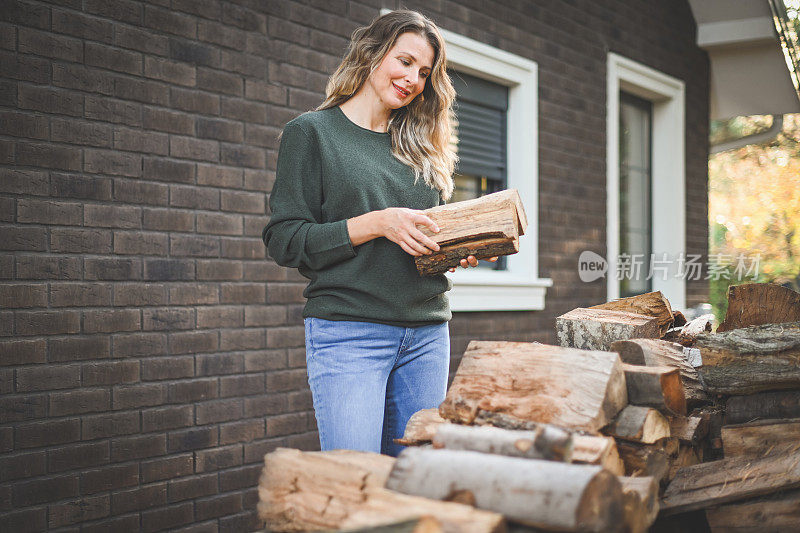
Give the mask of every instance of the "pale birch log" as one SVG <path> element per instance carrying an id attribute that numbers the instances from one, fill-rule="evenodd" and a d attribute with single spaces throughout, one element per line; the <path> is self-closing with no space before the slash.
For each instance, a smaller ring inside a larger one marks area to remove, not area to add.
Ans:
<path id="1" fill-rule="evenodd" d="M 620 311 L 654 317 L 658 320 L 660 333 L 658 337 L 662 337 L 673 324 L 675 320 L 673 311 L 669 302 L 659 290 L 630 297 L 622 298 L 598 305 L 590 307 L 590 309 L 602 309 Z"/>
<path id="2" fill-rule="evenodd" d="M 629 405 L 620 412 L 611 424 L 604 428 L 604 433 L 618 438 L 647 444 L 651 444 L 663 438 L 670 436 L 670 429 L 668 420 L 656 410 L 651 408 Z"/>
<path id="3" fill-rule="evenodd" d="M 438 426 L 447 422 L 439 414 L 438 408 L 431 408 L 418 411 L 412 415 L 407 424 L 402 439 L 395 439 L 395 443 L 407 446 L 419 445 L 431 442 Z"/>
<path id="4" fill-rule="evenodd" d="M 551 425 L 542 424 L 532 431 L 502 429 L 489 426 L 466 426 L 454 424 L 440 424 L 433 439 L 433 447 L 451 450 L 467 450 L 515 457 L 570 462 L 572 452 L 572 433 Z"/>
<path id="5" fill-rule="evenodd" d="M 625 497 L 626 525 L 629 533 L 645 533 L 656 519 L 659 510 L 658 489 L 658 484 L 654 478 L 648 476 L 642 477 L 618 476 Z"/>
<path id="6" fill-rule="evenodd" d="M 400 454 L 387 482 L 387 488 L 409 494 L 416 494 L 435 499 L 449 499 L 455 494 L 470 493 L 477 507 L 501 513 L 510 519 L 536 527 L 555 528 L 570 531 L 621 531 L 623 517 L 621 485 L 615 476 L 597 466 L 586 466 L 539 460 L 514 458 L 468 451 L 432 450 L 408 448 Z"/>
<path id="7" fill-rule="evenodd" d="M 615 439 L 612 437 L 576 434 L 573 437 L 573 445 L 572 462 L 579 464 L 591 464 L 601 466 L 612 473 L 620 476 L 625 474 L 625 466 L 620 457 Z"/>
<path id="8" fill-rule="evenodd" d="M 626 378 L 627 391 L 629 403 L 634 405 L 652 407 L 666 414 L 685 415 L 687 409 L 685 393 L 678 368 L 659 366 L 650 366 L 632 365 L 623 363 L 623 368 Z"/>
<path id="9" fill-rule="evenodd" d="M 716 332 L 720 333 L 749 326 L 795 322 L 800 321 L 800 294 L 790 289 L 776 284 L 764 283 L 752 283 L 728 286 L 728 305 L 725 319 L 719 326 Z"/>
<path id="10" fill-rule="evenodd" d="M 556 318 L 556 331 L 560 346 L 592 350 L 601 350 L 608 351 L 614 341 L 636 338 L 660 338 L 658 318 L 621 311 L 589 308 L 577 308 Z"/>
<path id="11" fill-rule="evenodd" d="M 565 428 L 597 431 L 608 423 L 627 403 L 626 385 L 617 353 L 580 350 L 533 343 L 490 341 L 470 341 L 446 398 L 439 408 L 440 416 L 456 423 L 472 424 L 482 411 L 501 413 L 507 417 L 552 424 Z"/>

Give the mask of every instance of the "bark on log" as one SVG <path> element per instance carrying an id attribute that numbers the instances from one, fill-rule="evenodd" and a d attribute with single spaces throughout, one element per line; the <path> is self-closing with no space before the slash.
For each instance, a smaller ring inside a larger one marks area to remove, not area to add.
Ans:
<path id="1" fill-rule="evenodd" d="M 790 419 L 786 420 L 764 420 L 756 422 L 735 425 L 723 426 L 721 432 L 725 457 L 759 457 L 782 452 L 796 452 L 800 458 L 800 419 Z"/>
<path id="2" fill-rule="evenodd" d="M 438 408 L 427 409 L 421 410 L 411 416 L 406 426 L 402 439 L 395 439 L 395 443 L 407 446 L 414 446 L 429 443 L 431 442 L 438 426 L 447 422 L 439 414 Z"/>
<path id="3" fill-rule="evenodd" d="M 260 519 L 266 522 L 268 530 L 277 532 L 288 531 L 312 531 L 373 526 L 431 515 L 442 524 L 442 531 L 450 533 L 465 531 L 493 533 L 503 531 L 504 521 L 501 515 L 454 503 L 434 501 L 419 497 L 395 493 L 383 487 L 395 462 L 394 458 L 378 454 L 340 450 L 329 452 L 303 452 L 293 449 L 280 448 L 264 456 L 265 465 L 259 483 L 259 502 L 257 506 Z"/>
<path id="4" fill-rule="evenodd" d="M 687 410 L 685 393 L 678 368 L 662 366 L 646 366 L 623 364 L 623 368 L 626 378 L 627 391 L 629 403 L 634 405 L 652 407 L 659 410 L 665 414 L 672 414 L 685 415 Z"/>
<path id="5" fill-rule="evenodd" d="M 797 453 L 783 453 L 756 459 L 745 457 L 737 457 L 690 466 L 679 470 L 676 476 L 668 486 L 661 501 L 661 513 L 669 514 L 709 508 L 721 504 L 755 497 L 779 491 L 800 487 L 800 458 Z"/>
<path id="6" fill-rule="evenodd" d="M 576 308 L 556 318 L 557 338 L 561 346 L 592 350 L 609 350 L 612 343 L 616 341 L 637 338 L 656 338 L 660 337 L 658 318 L 616 310 Z"/>
<path id="7" fill-rule="evenodd" d="M 743 395 L 770 390 L 800 388 L 800 322 L 762 325 L 738 329 L 722 333 L 700 335 L 694 346 L 700 350 L 703 366 L 699 369 L 699 373 L 708 391 L 715 394 L 730 395 Z"/>
<path id="8" fill-rule="evenodd" d="M 800 321 L 800 294 L 790 289 L 775 284 L 765 283 L 752 283 L 732 286 L 728 287 L 728 306 L 725 319 L 716 330 L 719 333 L 750 326 L 795 322 Z"/>
<path id="9" fill-rule="evenodd" d="M 440 415 L 447 420 L 464 424 L 472 424 L 483 411 L 502 414 L 509 418 L 552 424 L 565 428 L 597 431 L 608 423 L 627 403 L 624 376 L 617 353 L 579 350 L 539 344 L 492 341 L 472 341 L 468 346 L 446 398 L 439 408 Z"/>
<path id="10" fill-rule="evenodd" d="M 686 347 L 691 347 L 699 335 L 706 333 L 711 332 L 714 319 L 714 314 L 706 314 L 696 318 L 679 328 L 670 329 L 664 339 L 670 341 L 678 343 Z"/>
<path id="11" fill-rule="evenodd" d="M 651 476 L 659 482 L 667 476 L 671 462 L 668 454 L 664 451 L 662 447 L 656 444 L 639 444 L 619 440 L 616 445 L 621 458 L 625 466 L 625 475 L 630 476 Z"/>
<path id="12" fill-rule="evenodd" d="M 656 519 L 659 510 L 658 491 L 658 484 L 653 477 L 640 477 L 618 476 L 618 480 L 620 481 L 625 499 L 625 522 L 629 533 L 641 533 L 646 532 Z"/>
<path id="13" fill-rule="evenodd" d="M 675 457 L 671 462 L 666 479 L 670 481 L 674 479 L 680 469 L 686 467 L 695 465 L 701 462 L 695 448 L 684 444 L 681 444 L 678 452 Z"/>
<path id="14" fill-rule="evenodd" d="M 611 344 L 611 349 L 619 354 L 622 361 L 629 364 L 652 366 L 668 366 L 679 370 L 688 407 L 697 405 L 708 401 L 708 396 L 701 383 L 697 371 L 687 360 L 681 345 L 665 341 L 653 339 L 632 339 L 618 341 Z"/>
<path id="15" fill-rule="evenodd" d="M 694 445 L 698 444 L 708 433 L 708 429 L 709 417 L 697 416 L 674 416 L 670 418 L 670 435 L 676 437 L 687 444 Z"/>
<path id="16" fill-rule="evenodd" d="M 659 333 L 658 337 L 662 337 L 673 324 L 675 320 L 671 306 L 669 302 L 659 290 L 630 297 L 622 298 L 598 305 L 590 307 L 590 309 L 600 309 L 622 311 L 630 313 L 654 317 L 656 318 L 659 326 Z"/>
<path id="17" fill-rule="evenodd" d="M 621 476 L 625 474 L 625 466 L 620 457 L 615 439 L 611 437 L 575 434 L 573 437 L 573 442 L 572 463 L 583 464 L 598 465 L 616 475 Z"/>
<path id="18" fill-rule="evenodd" d="M 510 430 L 487 426 L 466 426 L 448 423 L 439 425 L 433 439 L 433 447 L 451 450 L 469 450 L 478 452 L 525 458 L 569 462 L 572 454 L 572 433 L 556 426 L 540 424 L 535 431 Z"/>
<path id="19" fill-rule="evenodd" d="M 725 424 L 731 424 L 745 423 L 761 419 L 800 418 L 800 390 L 789 391 L 767 392 L 744 396 L 734 396 L 727 399 L 725 409 Z"/>
<path id="20" fill-rule="evenodd" d="M 620 531 L 623 515 L 621 486 L 616 477 L 600 467 L 568 464 L 550 461 L 514 458 L 468 451 L 430 450 L 409 447 L 400 454 L 387 482 L 387 488 L 409 494 L 416 494 L 435 499 L 447 499 L 455 493 L 471 493 L 477 507 L 501 513 L 510 519 L 536 527 L 555 528 L 571 531 Z"/>
<path id="21" fill-rule="evenodd" d="M 800 522 L 800 491 L 796 490 L 783 493 L 771 495 L 752 500 L 720 506 L 706 511 L 706 517 L 712 533 L 785 533 L 796 531 Z"/>
<path id="22" fill-rule="evenodd" d="M 419 274 L 424 276 L 442 273 L 451 268 L 460 266 L 460 261 L 471 255 L 480 260 L 498 256 L 513 255 L 519 251 L 519 239 L 515 237 L 510 239 L 494 237 L 490 238 L 481 238 L 461 243 L 441 246 L 440 250 L 429 255 L 415 256 L 415 263 Z"/>
<path id="23" fill-rule="evenodd" d="M 626 440 L 648 444 L 652 444 L 661 439 L 670 436 L 670 429 L 668 420 L 656 410 L 651 408 L 629 405 L 620 412 L 612 423 L 603 430 L 605 434 Z"/>

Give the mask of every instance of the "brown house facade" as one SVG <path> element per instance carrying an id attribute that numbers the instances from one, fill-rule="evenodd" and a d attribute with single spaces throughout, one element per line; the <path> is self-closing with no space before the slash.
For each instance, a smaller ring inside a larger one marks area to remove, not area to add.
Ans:
<path id="1" fill-rule="evenodd" d="M 264 454 L 280 446 L 313 449 L 318 441 L 307 382 L 302 318 L 304 278 L 270 261 L 261 238 L 282 125 L 321 102 L 327 78 L 337 65 L 353 30 L 370 22 L 382 9 L 411 8 L 427 14 L 445 31 L 452 71 L 489 82 L 508 94 L 503 117 L 504 186 L 519 188 L 531 223 L 519 256 L 510 257 L 502 269 L 455 273 L 451 329 L 453 368 L 471 338 L 555 342 L 553 318 L 575 307 L 597 304 L 626 290 L 611 277 L 615 257 L 627 248 L 618 211 L 628 197 L 619 194 L 621 143 L 632 137 L 620 124 L 628 110 L 647 121 L 648 177 L 654 202 L 640 218 L 649 222 L 649 250 L 707 257 L 707 177 L 709 102 L 709 56 L 696 45 L 696 25 L 688 1 L 520 1 L 266 0 L 111 0 L 8 0 L 0 6 L 0 468 L 0 529 L 11 531 L 249 531 L 258 529 L 256 486 Z M 648 287 L 663 290 L 680 309 L 707 300 L 707 281 L 672 278 Z M 586 250 L 610 260 L 608 276 L 582 282 L 577 259 Z"/>

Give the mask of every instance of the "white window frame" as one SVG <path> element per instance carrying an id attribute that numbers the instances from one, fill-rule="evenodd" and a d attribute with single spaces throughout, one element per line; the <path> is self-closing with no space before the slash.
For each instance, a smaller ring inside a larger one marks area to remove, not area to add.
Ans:
<path id="1" fill-rule="evenodd" d="M 671 262 L 666 278 L 656 273 L 652 279 L 652 291 L 662 291 L 675 309 L 684 309 L 686 304 L 686 284 L 684 276 L 678 275 L 678 258 L 685 257 L 686 204 L 685 189 L 685 83 L 680 80 L 614 53 L 609 53 L 607 84 L 607 257 L 609 265 L 607 280 L 607 300 L 619 298 L 620 284 L 617 278 L 617 259 L 620 252 L 619 231 L 619 91 L 623 90 L 653 103 L 651 185 L 652 222 L 651 235 L 652 251 L 658 261 L 664 253 Z M 650 265 L 647 257 L 643 269 Z"/>

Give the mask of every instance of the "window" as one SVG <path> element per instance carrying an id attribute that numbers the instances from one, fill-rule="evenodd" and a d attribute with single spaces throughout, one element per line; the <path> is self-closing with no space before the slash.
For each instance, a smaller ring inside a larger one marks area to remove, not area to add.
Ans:
<path id="1" fill-rule="evenodd" d="M 608 53 L 607 104 L 607 257 L 609 264 L 607 295 L 608 300 L 621 297 L 624 291 L 660 290 L 677 310 L 685 307 L 685 280 L 678 270 L 679 261 L 685 258 L 686 207 L 685 188 L 685 124 L 685 86 L 682 81 L 613 53 Z M 648 287 L 624 285 L 617 279 L 618 259 L 625 248 L 633 250 L 633 235 L 638 232 L 640 236 L 636 246 L 649 249 L 651 256 L 646 258 L 642 268 L 647 278 L 652 257 L 664 269 L 653 273 Z M 649 165 L 637 164 L 638 170 L 636 177 L 631 174 L 631 163 L 635 154 L 624 150 L 637 150 L 640 161 L 649 144 Z M 629 135 L 639 140 L 625 145 L 623 120 L 633 127 L 638 120 L 639 133 Z M 644 191 L 644 174 L 649 173 L 649 191 Z M 645 134 L 644 129 L 648 121 L 650 134 Z M 650 219 L 649 229 L 642 226 Z M 631 208 L 634 202 L 638 204 L 638 209 Z M 622 215 L 623 205 L 627 214 Z"/>

